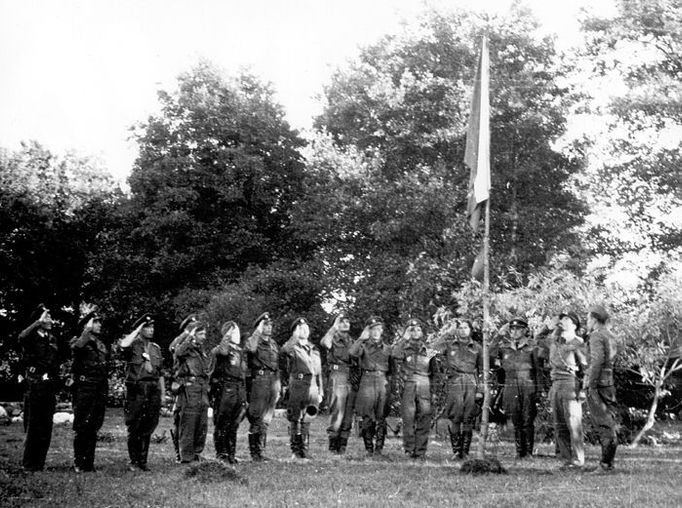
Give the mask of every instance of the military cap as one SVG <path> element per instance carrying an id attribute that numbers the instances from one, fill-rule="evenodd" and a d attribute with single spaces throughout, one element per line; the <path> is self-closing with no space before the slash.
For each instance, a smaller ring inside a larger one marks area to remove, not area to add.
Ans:
<path id="1" fill-rule="evenodd" d="M 224 336 L 228 331 L 237 326 L 236 322 L 234 321 L 226 321 L 221 327 L 221 336 Z"/>
<path id="2" fill-rule="evenodd" d="M 80 329 L 84 328 L 87 323 L 92 319 L 97 320 L 101 320 L 101 315 L 96 311 L 91 311 L 85 315 L 79 320 L 78 324 L 78 328 Z"/>
<path id="3" fill-rule="evenodd" d="M 407 328 L 411 327 L 415 327 L 417 326 L 423 328 L 424 324 L 420 319 L 416 318 L 411 318 L 406 322 L 405 327 Z"/>
<path id="4" fill-rule="evenodd" d="M 179 329 L 181 332 L 185 330 L 187 326 L 188 326 L 192 323 L 199 322 L 198 318 L 196 314 L 191 314 L 185 318 L 182 322 L 179 327 Z"/>
<path id="5" fill-rule="evenodd" d="M 304 324 L 308 324 L 307 320 L 303 317 L 299 317 L 292 322 L 290 327 L 290 331 L 293 332 L 296 328 L 298 326 Z"/>
<path id="6" fill-rule="evenodd" d="M 46 306 L 42 303 L 40 303 L 34 310 L 31 314 L 31 320 L 33 321 L 37 321 L 41 316 L 44 311 L 48 310 Z"/>
<path id="7" fill-rule="evenodd" d="M 154 324 L 154 320 L 152 316 L 151 315 L 147 313 L 138 318 L 133 325 L 133 329 L 135 329 L 141 325 L 148 326 L 152 325 Z"/>
<path id="8" fill-rule="evenodd" d="M 268 321 L 272 321 L 271 316 L 270 318 L 269 312 L 264 312 L 255 320 L 253 325 L 255 329 L 256 328 L 257 328 L 261 321 L 267 320 Z"/>
<path id="9" fill-rule="evenodd" d="M 341 311 L 337 314 L 336 319 L 340 320 L 345 319 L 350 319 L 350 318 L 347 312 L 343 311 Z"/>
<path id="10" fill-rule="evenodd" d="M 592 314 L 595 318 L 602 322 L 606 322 L 609 318 L 608 312 L 603 305 L 595 304 L 597 305 L 592 305 L 589 309 L 588 314 Z"/>
<path id="11" fill-rule="evenodd" d="M 382 318 L 378 316 L 371 316 L 366 320 L 365 325 L 367 327 L 372 327 L 384 324 Z"/>
<path id="12" fill-rule="evenodd" d="M 564 311 L 566 312 L 562 312 L 559 316 L 559 319 L 562 319 L 564 317 L 569 317 L 574 323 L 577 329 L 581 328 L 580 327 L 580 322 L 579 318 L 575 312 L 571 311 Z"/>
<path id="13" fill-rule="evenodd" d="M 528 324 L 526 320 L 524 318 L 520 317 L 515 317 L 509 321 L 509 327 L 517 327 L 528 328 Z"/>

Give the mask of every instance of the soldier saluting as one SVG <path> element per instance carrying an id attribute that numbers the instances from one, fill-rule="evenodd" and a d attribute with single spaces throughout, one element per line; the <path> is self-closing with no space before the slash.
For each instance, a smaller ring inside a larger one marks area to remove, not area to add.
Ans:
<path id="1" fill-rule="evenodd" d="M 102 318 L 97 312 L 93 311 L 86 314 L 79 322 L 79 329 L 83 330 L 79 336 L 72 339 L 70 344 L 73 356 L 72 371 L 73 386 L 74 434 L 73 446 L 74 450 L 74 468 L 76 472 L 89 472 L 94 471 L 94 460 L 97 437 L 97 433 L 103 424 L 108 393 L 108 367 L 109 355 L 108 350 L 101 338 Z"/>
<path id="2" fill-rule="evenodd" d="M 22 463 L 25 471 L 42 471 L 50 444 L 56 400 L 57 383 L 59 375 L 61 351 L 56 336 L 52 333 L 53 321 L 48 309 L 42 303 L 32 314 L 33 323 L 19 334 L 19 341 L 23 362 L 25 366 L 26 391 L 24 397 L 24 429 L 26 433 Z"/>
<path id="3" fill-rule="evenodd" d="M 119 342 L 123 357 L 126 362 L 126 400 L 124 410 L 125 422 L 128 432 L 129 471 L 143 470 L 148 471 L 147 463 L 150 438 L 158 423 L 162 400 L 165 390 L 164 381 L 161 370 L 162 366 L 162 355 L 160 347 L 152 341 L 154 334 L 154 319 L 148 314 L 144 314 L 133 325 L 134 330 Z"/>

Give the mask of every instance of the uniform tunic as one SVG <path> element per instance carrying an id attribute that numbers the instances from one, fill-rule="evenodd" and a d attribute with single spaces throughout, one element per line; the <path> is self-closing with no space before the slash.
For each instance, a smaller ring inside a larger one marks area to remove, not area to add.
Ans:
<path id="1" fill-rule="evenodd" d="M 457 433 L 460 425 L 463 432 L 468 432 L 472 430 L 476 413 L 476 395 L 479 385 L 478 380 L 482 371 L 482 347 L 471 339 L 464 341 L 455 339 L 448 342 L 442 352 L 442 367 L 447 378 L 446 393 L 446 399 L 444 413 L 451 421 Z"/>
<path id="2" fill-rule="evenodd" d="M 231 343 L 217 346 L 211 351 L 214 358 L 214 366 L 211 378 L 211 391 L 213 400 L 214 442 L 216 453 L 218 457 L 234 454 L 234 449 L 238 427 L 246 413 L 246 400 L 245 377 L 247 365 L 244 351 L 238 344 Z"/>
<path id="3" fill-rule="evenodd" d="M 56 394 L 60 363 L 60 353 L 57 339 L 50 331 L 39 328 L 38 324 L 34 323 L 22 332 L 19 337 L 23 362 L 25 366 L 26 390 L 24 397 L 24 429 L 26 433 L 23 455 L 23 467 L 28 470 L 42 470 L 51 441 L 53 419 L 56 403 Z"/>
<path id="4" fill-rule="evenodd" d="M 587 398 L 592 423 L 599 436 L 600 441 L 603 446 L 610 442 L 617 443 L 616 423 L 615 412 L 616 406 L 615 389 L 613 377 L 613 368 L 614 360 L 618 352 L 618 343 L 616 338 L 607 328 L 602 328 L 589 335 L 589 364 L 583 385 L 587 388 Z"/>
<path id="5" fill-rule="evenodd" d="M 161 405 L 161 390 L 159 382 L 163 360 L 161 350 L 156 343 L 137 337 L 129 346 L 121 349 L 123 358 L 126 362 L 126 400 L 124 408 L 125 421 L 128 431 L 128 446 L 131 463 L 146 467 L 148 449 L 151 435 L 158 424 Z"/>
<path id="6" fill-rule="evenodd" d="M 306 416 L 307 407 L 313 407 L 317 410 L 321 396 L 321 384 L 320 380 L 321 374 L 321 361 L 320 354 L 317 348 L 311 344 L 301 344 L 290 339 L 282 348 L 282 354 L 286 357 L 289 374 L 289 394 L 287 406 L 287 417 L 295 429 L 298 424 L 306 424 L 310 421 Z"/>
<path id="7" fill-rule="evenodd" d="M 352 337 L 346 332 L 336 332 L 332 339 L 331 345 L 327 353 L 327 363 L 329 371 L 330 417 L 330 423 L 326 431 L 331 437 L 339 436 L 347 438 L 350 431 L 355 394 L 352 390 L 350 377 L 351 361 L 349 351 L 352 344 Z M 344 425 L 345 421 L 349 424 Z"/>
<path id="8" fill-rule="evenodd" d="M 381 342 L 377 343 L 370 340 L 358 340 L 350 347 L 349 356 L 358 358 L 362 374 L 358 391 L 355 410 L 364 420 L 384 424 L 387 412 L 388 398 L 388 386 L 387 375 L 389 371 L 389 362 L 391 347 Z"/>
<path id="9" fill-rule="evenodd" d="M 551 406 L 556 439 L 561 458 L 576 465 L 584 465 L 584 448 L 582 424 L 582 406 L 579 397 L 579 383 L 577 375 L 578 371 L 586 365 L 583 340 L 577 336 L 568 342 L 556 332 L 542 336 L 543 356 L 548 359 L 552 384 L 549 394 L 549 401 Z"/>
<path id="10" fill-rule="evenodd" d="M 92 470 L 94 465 L 94 459 L 97 437 L 97 433 L 103 424 L 108 394 L 108 368 L 109 354 L 106 346 L 96 334 L 85 330 L 80 337 L 74 337 L 71 342 L 71 347 L 73 356 L 72 371 L 73 382 L 74 438 L 74 465 L 84 470 Z"/>
<path id="11" fill-rule="evenodd" d="M 403 425 L 403 442 L 405 451 L 415 456 L 423 456 L 426 451 L 433 412 L 431 404 L 431 379 L 437 372 L 436 356 L 437 352 L 430 349 L 420 340 L 402 342 L 395 345 L 391 355 L 396 363 L 404 383 L 401 406 Z"/>
<path id="12" fill-rule="evenodd" d="M 180 456 L 181 462 L 189 462 L 198 458 L 204 448 L 208 429 L 208 401 L 209 359 L 200 346 L 190 339 L 188 334 L 184 331 L 185 337 L 177 341 L 174 350 L 174 357 L 177 363 L 176 380 L 180 385 L 176 401 L 177 409 L 176 413 L 177 432 Z"/>
<path id="13" fill-rule="evenodd" d="M 249 432 L 253 434 L 263 434 L 267 432 L 268 425 L 272 420 L 281 389 L 281 383 L 279 369 L 279 347 L 272 337 L 261 336 L 257 331 L 246 340 L 245 347 L 248 354 L 248 364 L 251 376 L 251 388 L 249 396 L 249 406 L 247 415 L 250 425 Z"/>

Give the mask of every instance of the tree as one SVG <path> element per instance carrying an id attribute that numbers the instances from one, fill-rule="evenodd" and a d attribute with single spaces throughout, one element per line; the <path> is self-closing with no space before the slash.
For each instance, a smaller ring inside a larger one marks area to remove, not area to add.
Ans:
<path id="1" fill-rule="evenodd" d="M 107 308 L 123 323 L 130 323 L 136 314 L 147 311 L 159 315 L 159 337 L 168 337 L 175 332 L 169 325 L 182 318 L 173 301 L 183 291 L 216 289 L 236 282 L 250 266 L 263 267 L 279 259 L 304 259 L 310 255 L 304 244 L 292 238 L 291 206 L 301 197 L 304 168 L 298 148 L 304 143 L 285 121 L 283 109 L 274 102 L 272 89 L 247 73 L 227 79 L 207 62 L 203 62 L 179 77 L 177 91 L 158 93 L 162 111 L 136 127 L 134 134 L 141 149 L 129 180 L 132 197 L 118 212 L 114 226 L 105 236 L 98 254 L 93 258 L 90 291 L 108 296 Z"/>
<path id="2" fill-rule="evenodd" d="M 580 224 L 586 208 L 567 188 L 568 179 L 580 169 L 580 157 L 554 152 L 551 143 L 565 131 L 565 116 L 572 101 L 570 90 L 559 83 L 563 71 L 551 40 L 534 38 L 535 23 L 527 11 L 516 7 L 507 18 L 482 20 L 468 13 L 443 14 L 429 13 L 398 35 L 386 37 L 362 51 L 357 61 L 337 72 L 325 90 L 326 107 L 314 125 L 330 134 L 338 152 L 323 145 L 309 166 L 321 165 L 330 176 L 318 186 L 319 201 L 303 224 L 320 224 L 327 242 L 319 249 L 329 264 L 330 277 L 344 294 L 353 296 L 357 309 L 375 309 L 391 321 L 413 312 L 428 318 L 442 303 L 452 303 L 449 295 L 456 286 L 466 280 L 476 251 L 471 234 L 465 229 L 464 218 L 468 173 L 463 164 L 464 135 L 475 68 L 477 35 L 487 32 L 492 50 L 492 128 L 493 208 L 492 227 L 494 272 L 503 276 L 511 270 L 523 278 L 557 252 L 580 249 L 574 227 Z M 366 157 L 371 163 L 347 172 L 338 154 L 349 153 L 351 158 Z M 325 150 L 331 161 L 323 163 Z"/>

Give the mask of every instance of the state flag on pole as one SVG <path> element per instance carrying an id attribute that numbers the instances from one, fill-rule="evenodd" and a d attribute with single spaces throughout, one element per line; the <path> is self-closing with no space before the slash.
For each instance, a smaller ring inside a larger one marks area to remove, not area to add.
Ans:
<path id="1" fill-rule="evenodd" d="M 481 49 L 472 100 L 471 111 L 468 128 L 464 161 L 470 170 L 470 177 L 468 191 L 467 217 L 474 232 L 478 230 L 481 214 L 485 201 L 489 198 L 490 182 L 490 136 L 489 117 L 490 113 L 489 96 L 489 60 L 487 39 L 484 35 L 481 44 Z"/>

